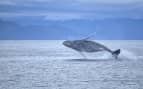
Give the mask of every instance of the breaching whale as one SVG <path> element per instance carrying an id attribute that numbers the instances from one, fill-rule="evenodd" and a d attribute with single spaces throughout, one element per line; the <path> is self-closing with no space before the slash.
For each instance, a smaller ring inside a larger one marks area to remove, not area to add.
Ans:
<path id="1" fill-rule="evenodd" d="M 82 56 L 86 57 L 81 53 L 84 52 L 91 53 L 95 52 L 106 51 L 112 54 L 115 59 L 118 59 L 118 55 L 119 55 L 121 50 L 119 49 L 118 49 L 114 51 L 113 51 L 104 45 L 94 41 L 90 40 L 87 38 L 86 39 L 76 40 L 71 41 L 67 40 L 63 42 L 63 45 L 69 48 L 73 49 L 81 54 L 82 54 Z"/>

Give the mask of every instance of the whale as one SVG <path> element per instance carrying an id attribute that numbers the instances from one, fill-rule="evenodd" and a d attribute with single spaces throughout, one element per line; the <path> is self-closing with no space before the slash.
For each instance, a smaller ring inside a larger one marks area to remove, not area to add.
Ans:
<path id="1" fill-rule="evenodd" d="M 86 39 L 83 39 L 79 40 L 71 40 L 73 41 L 69 40 L 65 40 L 63 43 L 63 45 L 74 50 L 78 52 L 84 57 L 85 57 L 83 54 L 83 52 L 87 53 L 91 53 L 96 52 L 106 51 L 112 54 L 115 59 L 118 59 L 118 57 L 121 51 L 122 50 L 118 49 L 114 51 L 110 49 L 106 46 L 102 44 L 92 40 Z"/>

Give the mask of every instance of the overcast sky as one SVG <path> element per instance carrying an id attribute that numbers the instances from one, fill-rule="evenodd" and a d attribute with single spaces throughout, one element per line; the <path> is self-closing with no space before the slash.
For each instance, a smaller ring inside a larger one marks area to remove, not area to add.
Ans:
<path id="1" fill-rule="evenodd" d="M 113 18 L 129 18 L 138 19 L 143 18 L 143 9 L 142 11 L 143 5 L 143 0 L 59 0 L 61 1 L 57 0 L 0 0 L 1 11 L 0 15 L 1 17 L 5 17 L 24 16 L 45 16 L 45 19 L 50 20 L 61 20 L 80 19 L 96 19 Z"/>
<path id="2" fill-rule="evenodd" d="M 23 22 L 23 18 L 30 18 L 28 22 L 29 22 L 33 23 L 33 19 L 37 19 L 38 18 L 42 21 L 54 21 L 55 25 L 58 22 L 68 21 L 70 24 L 70 21 L 76 20 L 80 21 L 79 20 L 93 21 L 94 22 L 95 20 L 118 19 L 125 19 L 124 22 L 128 21 L 127 20 L 127 19 L 139 21 L 143 19 L 143 0 L 0 0 L 0 19 L 5 21 L 13 21 L 13 22 L 21 25 L 21 23 L 20 22 Z M 78 30 L 81 30 L 82 31 L 79 26 Z M 33 18 L 32 20 L 31 22 L 31 18 Z M 21 20 L 19 23 L 19 19 Z M 121 28 L 123 28 L 122 25 Z M 77 27 L 73 28 L 76 29 L 76 28 Z M 98 28 L 97 26 L 96 30 Z M 82 24 L 81 27 L 82 28 Z"/>

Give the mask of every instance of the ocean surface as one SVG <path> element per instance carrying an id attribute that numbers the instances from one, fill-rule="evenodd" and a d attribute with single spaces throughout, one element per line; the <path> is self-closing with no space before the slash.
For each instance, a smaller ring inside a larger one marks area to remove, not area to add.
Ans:
<path id="1" fill-rule="evenodd" d="M 110 53 L 104 52 L 93 53 L 89 54 L 90 53 L 84 53 L 88 59 L 84 59 L 79 53 L 62 45 L 62 40 L 25 40 L 6 40 L 8 41 L 2 40 L 4 41 L 0 41 L 0 89 L 143 89 L 143 41 L 134 41 L 136 40 L 130 41 L 126 40 L 114 41 L 107 40 L 107 41 L 100 40 L 96 41 L 104 44 L 111 49 L 115 50 L 119 48 L 121 49 L 121 53 L 118 60 L 114 59 Z"/>

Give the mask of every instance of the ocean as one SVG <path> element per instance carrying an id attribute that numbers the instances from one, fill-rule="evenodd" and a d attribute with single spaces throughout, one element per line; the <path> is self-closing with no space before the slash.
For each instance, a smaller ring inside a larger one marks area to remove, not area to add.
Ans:
<path id="1" fill-rule="evenodd" d="M 85 59 L 77 52 L 62 45 L 63 40 L 1 40 L 0 43 L 0 89 L 143 89 L 143 41 L 141 40 L 96 40 L 105 45 L 111 49 L 114 50 L 121 48 L 121 54 L 119 55 L 119 59 L 114 59 L 111 54 L 107 52 L 89 53 L 85 53 L 87 59 Z"/>

